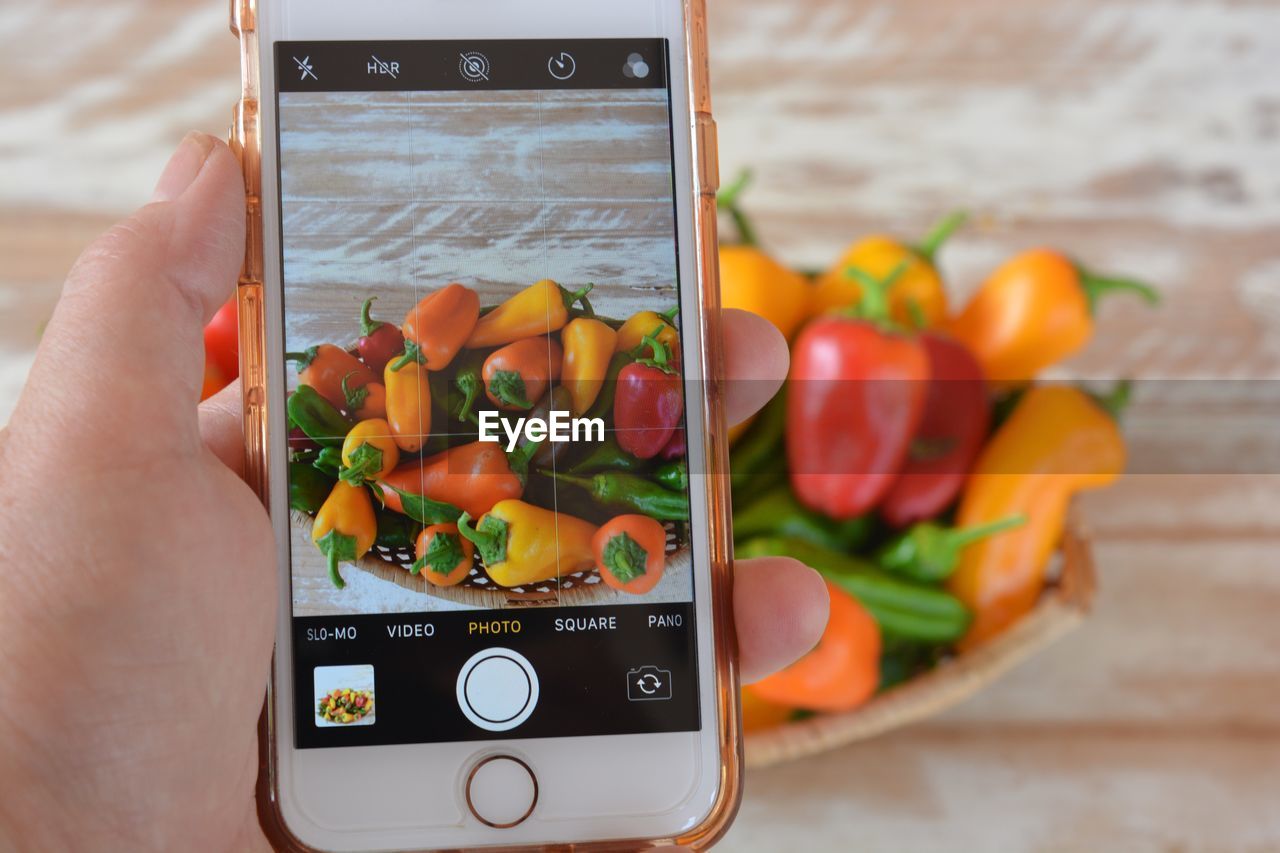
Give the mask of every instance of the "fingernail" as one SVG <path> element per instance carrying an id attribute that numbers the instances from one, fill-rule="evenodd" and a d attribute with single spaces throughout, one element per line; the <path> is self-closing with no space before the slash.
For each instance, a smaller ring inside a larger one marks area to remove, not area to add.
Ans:
<path id="1" fill-rule="evenodd" d="M 214 147 L 215 141 L 213 137 L 207 134 L 194 131 L 187 134 L 169 160 L 158 181 L 153 192 L 152 201 L 169 201 L 181 195 L 197 176 Z"/>

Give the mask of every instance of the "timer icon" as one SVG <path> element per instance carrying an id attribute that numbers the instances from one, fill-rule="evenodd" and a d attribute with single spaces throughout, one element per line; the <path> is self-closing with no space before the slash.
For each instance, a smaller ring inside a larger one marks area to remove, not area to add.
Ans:
<path id="1" fill-rule="evenodd" d="M 576 63 L 572 55 L 567 52 L 562 52 L 557 55 L 550 57 L 548 61 L 548 70 L 551 76 L 558 80 L 567 80 L 573 76 L 576 70 Z"/>

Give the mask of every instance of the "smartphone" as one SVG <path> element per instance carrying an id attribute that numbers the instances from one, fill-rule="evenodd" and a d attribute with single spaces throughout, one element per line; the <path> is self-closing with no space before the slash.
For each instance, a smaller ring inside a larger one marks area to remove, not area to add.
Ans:
<path id="1" fill-rule="evenodd" d="M 268 505 L 279 545 L 279 630 L 263 729 L 259 805 L 277 844 L 321 851 L 567 846 L 586 849 L 708 845 L 726 829 L 739 801 L 741 763 L 733 628 L 715 244 L 716 149 L 708 98 L 703 0 L 473 0 L 368 0 L 233 0 L 232 27 L 241 40 L 243 89 L 231 133 L 245 166 L 250 231 L 239 291 L 249 478 Z"/>

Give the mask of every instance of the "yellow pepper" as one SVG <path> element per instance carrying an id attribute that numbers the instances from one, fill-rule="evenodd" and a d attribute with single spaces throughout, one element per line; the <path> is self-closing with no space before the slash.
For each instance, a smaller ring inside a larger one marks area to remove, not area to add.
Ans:
<path id="1" fill-rule="evenodd" d="M 599 395 L 608 371 L 610 361 L 615 349 L 618 333 L 602 321 L 589 318 L 577 318 L 569 322 L 562 330 L 563 359 L 560 382 L 569 393 L 574 415 L 582 415 L 586 413 Z"/>
<path id="2" fill-rule="evenodd" d="M 489 577 L 501 587 L 514 587 L 551 579 L 585 569 L 594 564 L 592 539 L 598 527 L 586 521 L 514 499 L 508 499 L 497 503 L 472 526 L 472 516 L 464 512 L 457 522 L 459 532 L 474 544 L 481 557 Z"/>
<path id="3" fill-rule="evenodd" d="M 364 487 L 338 481 L 317 514 L 312 529 L 312 541 L 327 559 L 329 577 L 336 588 L 341 589 L 346 586 L 338 568 L 339 560 L 354 561 L 364 556 L 372 546 L 376 536 L 377 524 L 370 494 Z"/>
<path id="4" fill-rule="evenodd" d="M 464 346 L 471 349 L 501 346 L 521 339 L 550 333 L 560 329 L 569 321 L 569 310 L 577 301 L 583 301 L 594 285 L 590 284 L 577 291 L 570 291 L 550 279 L 543 279 L 517 293 L 479 319 Z"/>
<path id="5" fill-rule="evenodd" d="M 768 319 L 789 340 L 810 315 L 814 288 L 803 276 L 784 266 L 756 247 L 743 245 L 727 245 L 721 247 L 719 253 L 721 302 L 723 307 L 745 310 Z"/>
<path id="6" fill-rule="evenodd" d="M 1033 608 L 1044 586 L 1047 564 L 1061 537 L 1070 500 L 1079 491 L 1103 487 L 1115 481 L 1124 470 L 1126 454 L 1123 438 L 1114 419 L 1084 392 L 1068 386 L 1035 386 L 1027 391 L 1007 421 L 997 431 L 979 457 L 961 499 L 955 524 L 962 528 L 994 522 L 1020 513 L 1028 519 L 1026 523 L 966 547 L 948 584 L 950 591 L 973 610 L 973 620 L 959 647 L 975 647 L 1008 627 Z"/>
<path id="7" fill-rule="evenodd" d="M 431 421 L 431 395 L 424 355 L 419 350 L 413 358 L 406 362 L 402 359 L 389 362 L 384 370 L 384 381 L 386 400 L 387 422 L 395 443 L 404 452 L 413 453 L 421 449 L 430 431 Z"/>
<path id="8" fill-rule="evenodd" d="M 818 278 L 814 301 L 814 314 L 857 304 L 861 300 L 862 286 L 849 270 L 856 269 L 878 280 L 886 279 L 901 263 L 907 265 L 889 290 L 890 316 L 896 322 L 907 327 L 934 328 L 946 318 L 947 301 L 943 282 L 934 264 L 936 254 L 942 245 L 966 220 L 967 214 L 956 212 L 943 219 L 918 247 L 908 246 L 892 236 L 875 235 L 859 240 L 847 249 L 834 266 Z"/>
<path id="9" fill-rule="evenodd" d="M 367 481 L 379 480 L 385 477 L 398 465 L 400 453 L 389 424 L 385 419 L 375 418 L 362 421 L 355 425 L 345 438 L 341 452 L 341 458 L 344 467 L 339 476 L 342 481 L 355 485 L 361 485 Z"/>
<path id="10" fill-rule="evenodd" d="M 658 330 L 656 337 L 659 342 L 665 345 L 674 353 L 679 352 L 679 337 L 677 331 L 671 322 L 678 311 L 677 307 L 661 314 L 651 311 L 637 312 L 622 325 L 618 331 L 615 346 L 615 352 L 625 352 L 634 349 L 641 344 L 643 338 Z"/>

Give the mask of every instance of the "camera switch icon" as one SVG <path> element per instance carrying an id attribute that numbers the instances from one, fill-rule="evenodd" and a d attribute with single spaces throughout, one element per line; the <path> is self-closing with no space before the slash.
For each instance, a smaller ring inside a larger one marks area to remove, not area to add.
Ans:
<path id="1" fill-rule="evenodd" d="M 670 670 L 666 670 L 650 665 L 628 670 L 627 677 L 628 697 L 630 701 L 670 700 L 672 696 L 671 675 Z"/>

